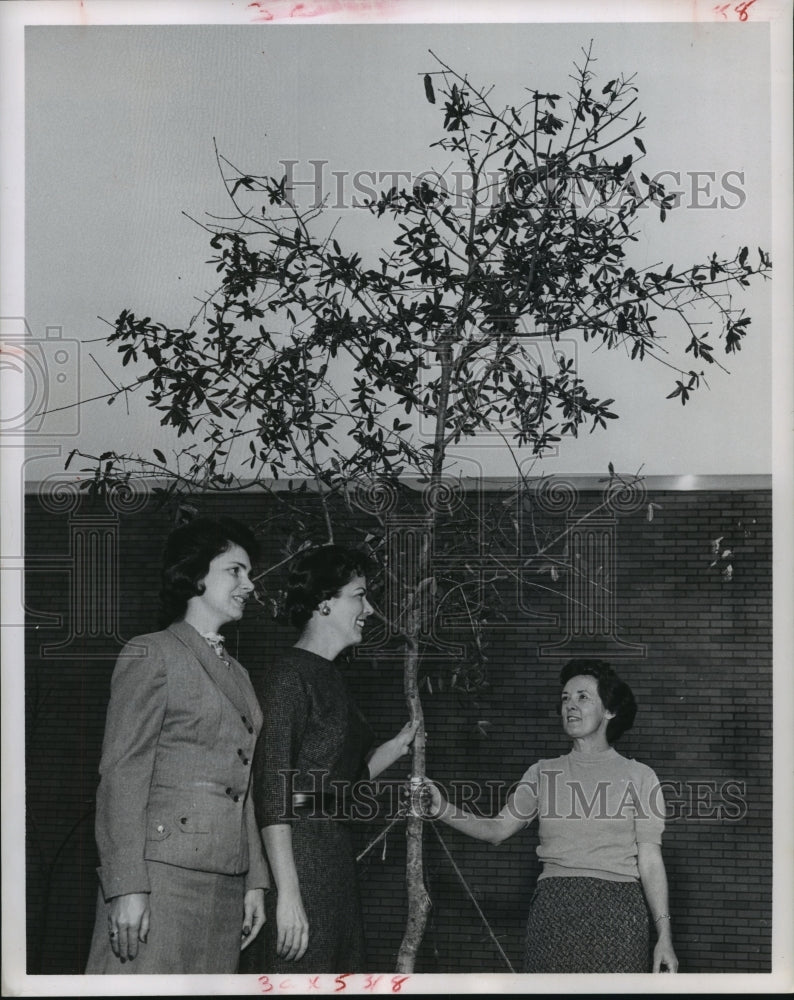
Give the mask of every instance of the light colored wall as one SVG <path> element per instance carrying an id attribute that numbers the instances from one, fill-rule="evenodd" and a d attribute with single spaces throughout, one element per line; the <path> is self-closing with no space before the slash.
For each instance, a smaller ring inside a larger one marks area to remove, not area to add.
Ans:
<path id="1" fill-rule="evenodd" d="M 740 244 L 770 246 L 768 26 L 763 24 L 305 25 L 96 27 L 35 27 L 27 29 L 27 217 L 25 314 L 34 337 L 42 337 L 47 326 L 61 327 L 65 338 L 80 340 L 81 398 L 105 392 L 109 386 L 89 352 L 116 377 L 122 371 L 99 342 L 123 307 L 172 324 L 185 324 L 214 280 L 206 234 L 181 213 L 226 212 L 212 142 L 239 167 L 258 173 L 280 172 L 279 160 L 294 159 L 299 180 L 313 176 L 308 160 L 327 160 L 329 172 L 412 170 L 447 166 L 443 153 L 426 149 L 438 134 L 439 112 L 425 101 L 420 74 L 433 65 L 428 48 L 481 83 L 494 82 L 494 103 L 521 101 L 524 85 L 565 93 L 572 64 L 592 37 L 600 81 L 636 70 L 648 152 L 643 170 L 678 172 L 685 201 L 709 202 L 719 187 L 692 195 L 692 172 L 741 172 L 745 199 L 740 209 L 679 208 L 661 225 L 652 213 L 636 252 L 639 264 L 695 262 L 713 252 L 732 254 Z M 532 471 L 603 473 L 610 460 L 623 471 L 665 475 L 771 472 L 770 413 L 771 336 L 767 285 L 746 296 L 753 323 L 740 356 L 726 359 L 733 375 L 709 371 L 711 387 L 685 406 L 664 398 L 673 387 L 672 372 L 658 365 L 630 363 L 616 353 L 579 347 L 582 369 L 596 394 L 615 398 L 620 418 L 604 433 L 585 434 Z M 61 441 L 61 455 L 28 462 L 27 475 L 36 480 L 61 469 L 64 455 L 75 443 L 88 450 L 164 447 L 168 440 L 141 401 L 129 416 L 121 404 L 83 409 L 76 437 Z M 502 474 L 509 468 L 502 448 L 493 440 L 458 450 L 463 475 Z M 374 252 L 378 243 L 364 211 L 338 211 L 338 239 Z"/>

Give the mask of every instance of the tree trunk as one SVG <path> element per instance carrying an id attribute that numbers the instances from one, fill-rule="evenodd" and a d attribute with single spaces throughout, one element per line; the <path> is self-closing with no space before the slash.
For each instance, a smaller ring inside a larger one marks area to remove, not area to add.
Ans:
<path id="1" fill-rule="evenodd" d="M 408 909 L 406 927 L 397 958 L 397 972 L 410 974 L 414 971 L 417 953 L 423 939 L 431 903 L 424 884 L 423 869 L 423 819 L 418 815 L 412 814 L 408 816 L 406 832 L 407 841 L 406 874 Z"/>
<path id="2" fill-rule="evenodd" d="M 424 883 L 423 862 L 423 820 L 421 814 L 419 797 L 421 785 L 425 775 L 425 736 L 422 707 L 418 689 L 418 662 L 419 658 L 418 627 L 413 627 L 407 640 L 404 673 L 405 694 L 412 720 L 418 719 L 420 723 L 413 745 L 412 760 L 412 771 L 406 828 L 406 878 L 408 911 L 406 927 L 397 958 L 397 971 L 403 973 L 413 973 L 419 947 L 423 939 L 431 902 Z M 418 625 L 416 615 L 413 622 Z"/>
<path id="3" fill-rule="evenodd" d="M 431 502 L 429 532 L 424 538 L 418 561 L 418 574 L 412 589 L 413 604 L 407 636 L 404 675 L 405 694 L 412 720 L 418 719 L 420 723 L 413 746 L 409 809 L 406 827 L 407 848 L 406 875 L 408 910 L 406 927 L 397 960 L 397 972 L 413 973 L 419 948 L 423 939 L 431 905 L 431 901 L 424 882 L 423 849 L 423 821 L 420 798 L 422 784 L 425 778 L 425 756 L 426 738 L 421 700 L 418 687 L 419 639 L 423 623 L 421 610 L 423 603 L 419 590 L 429 584 L 433 575 L 432 556 L 436 513 Z M 452 347 L 444 337 L 438 345 L 441 373 L 430 481 L 431 490 L 440 483 L 444 465 L 446 420 L 451 382 L 452 364 Z"/>

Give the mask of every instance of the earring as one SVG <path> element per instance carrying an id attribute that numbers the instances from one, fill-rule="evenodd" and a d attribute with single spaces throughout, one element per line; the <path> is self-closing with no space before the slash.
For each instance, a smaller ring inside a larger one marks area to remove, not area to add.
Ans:
<path id="1" fill-rule="evenodd" d="M 329 605 L 325 603 L 320 609 L 321 614 L 325 616 L 329 615 L 331 610 Z"/>

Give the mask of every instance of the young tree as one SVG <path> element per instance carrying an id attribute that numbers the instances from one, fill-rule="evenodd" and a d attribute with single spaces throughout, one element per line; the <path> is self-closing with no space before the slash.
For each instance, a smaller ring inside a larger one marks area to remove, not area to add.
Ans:
<path id="1" fill-rule="evenodd" d="M 109 394 L 108 402 L 141 390 L 167 426 L 190 441 L 169 460 L 159 448 L 152 458 L 109 451 L 101 456 L 88 488 L 100 492 L 118 478 L 166 478 L 168 494 L 195 487 L 212 490 L 269 489 L 279 478 L 300 479 L 316 494 L 321 514 L 313 536 L 330 541 L 341 523 L 350 523 L 385 560 L 390 591 L 389 628 L 404 644 L 404 687 L 412 719 L 422 719 L 418 669 L 440 607 L 460 602 L 479 644 L 478 620 L 465 588 L 483 583 L 436 572 L 431 548 L 449 498 L 450 448 L 485 432 L 497 433 L 519 454 L 540 456 L 564 437 L 604 427 L 616 417 L 612 399 L 593 396 L 560 342 L 564 334 L 628 351 L 634 360 L 654 359 L 672 369 L 671 397 L 683 402 L 704 383 L 705 367 L 722 367 L 715 353 L 736 354 L 751 322 L 732 297 L 772 268 L 767 253 L 742 247 L 730 258 L 717 255 L 682 268 L 637 266 L 630 253 L 650 209 L 663 222 L 674 201 L 662 185 L 635 170 L 645 154 L 634 78 L 619 76 L 597 87 L 589 49 L 572 75 L 567 96 L 530 89 L 523 103 L 505 106 L 438 58 L 423 82 L 426 101 L 443 114 L 439 146 L 467 184 L 450 189 L 447 175 L 382 192 L 368 207 L 386 231 L 388 248 L 369 264 L 327 226 L 322 208 L 297 205 L 286 177 L 261 176 L 239 170 L 218 154 L 219 168 L 233 209 L 231 218 L 205 220 L 219 284 L 185 328 L 175 328 L 124 309 L 107 340 L 121 351 L 123 365 L 144 362 L 144 372 Z M 422 811 L 415 800 L 407 818 L 409 916 L 396 968 L 412 971 L 430 906 L 422 875 Z M 386 514 L 394 503 L 412 503 L 404 484 L 408 476 L 426 484 L 426 528 L 409 559 L 387 545 Z M 413 750 L 412 785 L 420 786 L 425 773 L 425 738 L 421 726 Z M 535 345 L 548 343 L 552 365 L 539 364 Z M 280 504 L 293 505 L 297 490 L 277 491 Z"/>

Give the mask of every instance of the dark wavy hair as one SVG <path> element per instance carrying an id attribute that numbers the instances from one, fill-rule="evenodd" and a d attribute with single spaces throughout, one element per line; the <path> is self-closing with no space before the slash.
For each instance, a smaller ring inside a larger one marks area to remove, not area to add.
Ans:
<path id="1" fill-rule="evenodd" d="M 631 729 L 637 712 L 637 705 L 629 684 L 621 680 L 607 661 L 597 659 L 581 658 L 570 660 L 562 669 L 560 675 L 560 683 L 562 687 L 573 677 L 582 675 L 594 677 L 597 681 L 597 690 L 602 702 L 607 710 L 614 713 L 614 718 L 609 720 L 606 730 L 607 741 L 611 744 L 615 743 L 623 733 Z M 561 705 L 558 703 L 557 712 L 561 715 Z"/>
<path id="2" fill-rule="evenodd" d="M 310 620 L 314 611 L 323 601 L 335 596 L 355 576 L 369 577 L 373 576 L 373 564 L 367 555 L 357 549 L 340 545 L 327 545 L 314 548 L 299 555 L 294 561 L 288 577 L 284 609 L 285 615 L 294 627 L 302 630 Z"/>
<path id="3" fill-rule="evenodd" d="M 162 561 L 159 620 L 161 628 L 185 616 L 189 599 L 203 592 L 202 580 L 207 575 L 211 561 L 234 544 L 244 549 L 253 564 L 258 555 L 258 544 L 252 532 L 238 521 L 225 517 L 198 517 L 172 531 L 165 543 Z"/>

